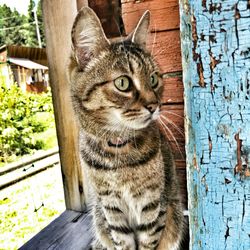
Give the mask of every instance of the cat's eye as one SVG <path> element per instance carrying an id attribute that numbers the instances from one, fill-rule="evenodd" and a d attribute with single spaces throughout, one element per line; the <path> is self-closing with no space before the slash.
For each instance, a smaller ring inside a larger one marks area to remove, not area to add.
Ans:
<path id="1" fill-rule="evenodd" d="M 130 80 L 129 78 L 125 76 L 120 76 L 122 77 L 117 77 L 119 78 L 115 79 L 114 84 L 117 89 L 121 91 L 128 91 L 130 88 Z"/>
<path id="2" fill-rule="evenodd" d="M 152 88 L 156 88 L 158 85 L 159 80 L 158 77 L 157 73 L 153 73 L 150 77 L 150 84 Z"/>

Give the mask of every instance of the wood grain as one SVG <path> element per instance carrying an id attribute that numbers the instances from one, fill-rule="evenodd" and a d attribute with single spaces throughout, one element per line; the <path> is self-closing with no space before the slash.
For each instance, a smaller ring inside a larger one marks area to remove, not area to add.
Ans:
<path id="1" fill-rule="evenodd" d="M 180 35 L 179 30 L 173 30 L 171 31 L 167 31 L 151 33 L 149 37 L 148 44 L 148 50 L 152 53 L 159 65 L 163 73 L 180 71 L 182 70 L 181 59 L 180 37 Z"/>
<path id="2" fill-rule="evenodd" d="M 180 76 L 176 76 L 178 77 L 174 77 L 164 78 L 163 82 L 164 84 L 164 90 L 163 94 L 162 103 L 167 104 L 178 104 L 183 103 L 183 94 L 184 90 L 183 86 L 182 77 Z"/>
<path id="3" fill-rule="evenodd" d="M 120 11 L 121 9 L 119 5 L 119 1 L 114 0 L 110 1 L 96 0 L 94 1 L 88 1 L 89 3 L 89 7 L 93 9 L 99 18 L 101 22 L 106 35 L 108 38 L 119 37 L 122 35 L 122 29 L 123 29 L 121 21 L 121 16 Z"/>
<path id="4" fill-rule="evenodd" d="M 183 76 L 185 92 L 185 114 L 188 122 L 186 127 L 187 177 L 188 196 L 189 201 L 190 249 L 194 250 L 207 249 L 250 249 L 250 215 L 249 211 L 250 205 L 250 120 L 250 56 L 249 41 L 250 35 L 249 22 L 250 8 L 249 1 L 228 0 L 222 1 L 192 1 L 180 0 L 181 16 L 181 27 L 183 66 Z"/>
<path id="5" fill-rule="evenodd" d="M 67 210 L 40 232 L 29 241 L 20 248 L 20 250 L 50 250 L 78 250 L 82 249 L 87 250 L 92 239 L 90 231 L 90 217 L 85 213 L 83 213 Z"/>
<path id="6" fill-rule="evenodd" d="M 62 1 L 58 5 L 58 1 L 44 0 L 43 3 L 43 15 L 44 19 L 47 48 L 48 61 L 49 65 L 50 79 L 54 108 L 60 156 L 62 171 L 66 205 L 67 209 L 72 209 L 78 211 L 82 211 L 84 207 L 84 196 L 82 186 L 82 170 L 79 162 L 78 145 L 78 128 L 76 123 L 76 119 L 73 114 L 73 108 L 72 108 L 66 72 L 68 60 L 71 50 L 71 40 L 70 36 L 73 20 L 76 14 L 76 2 L 68 0 Z"/>
<path id="7" fill-rule="evenodd" d="M 137 1 L 133 0 L 131 1 L 122 1 L 122 15 L 124 22 L 125 30 L 127 34 L 131 32 L 135 27 L 135 25 L 146 10 L 150 10 L 151 14 L 151 20 L 150 31 L 159 31 L 170 30 L 179 28 L 179 9 L 178 0 L 157 0 L 151 1 L 153 0 Z"/>
<path id="8" fill-rule="evenodd" d="M 185 160 L 177 160 L 175 161 L 176 169 L 177 176 L 179 180 L 179 182 L 181 195 L 182 201 L 182 203 L 185 209 L 188 209 L 187 204 L 187 187 L 186 170 L 186 164 Z"/>

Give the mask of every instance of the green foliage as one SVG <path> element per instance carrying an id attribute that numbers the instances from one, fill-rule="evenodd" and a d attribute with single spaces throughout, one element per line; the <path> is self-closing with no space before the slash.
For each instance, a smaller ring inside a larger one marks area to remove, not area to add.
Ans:
<path id="1" fill-rule="evenodd" d="M 27 23 L 26 18 L 24 15 L 20 15 L 16 10 L 12 11 L 9 7 L 4 4 L 3 6 L 0 6 L 0 18 L 1 16 L 0 23 L 0 43 L 1 45 L 5 44 L 9 44 L 24 45 L 26 41 L 28 35 L 26 30 L 25 29 L 26 21 Z M 12 27 L 16 27 L 17 28 L 12 28 Z"/>
<path id="2" fill-rule="evenodd" d="M 27 17 L 28 21 L 28 25 L 27 29 L 29 33 L 29 37 L 27 39 L 27 45 L 31 47 L 38 47 L 38 44 L 36 30 L 35 21 L 34 12 L 33 12 L 35 8 L 35 4 L 34 0 L 30 0 L 30 2 L 28 8 L 28 15 Z"/>
<path id="3" fill-rule="evenodd" d="M 45 47 L 45 38 L 43 20 L 42 16 L 42 12 L 41 1 L 38 2 L 37 9 L 34 0 L 30 0 L 28 8 L 28 15 L 26 16 L 21 14 L 15 10 L 13 11 L 5 4 L 0 7 L 0 46 L 5 44 L 22 45 L 34 47 L 38 47 L 38 42 L 37 38 L 35 20 L 33 11 L 36 9 L 36 12 L 38 21 L 38 25 L 40 33 L 41 38 L 42 46 Z"/>
<path id="4" fill-rule="evenodd" d="M 52 114 L 53 109 L 50 92 L 38 95 L 37 94 L 25 93 L 18 87 L 13 84 L 9 89 L 3 84 L 0 89 L 0 162 L 6 162 L 17 156 L 20 156 L 32 152 L 32 150 L 41 149 L 43 148 L 44 144 L 43 140 L 34 137 L 34 133 L 45 131 L 48 128 L 49 124 L 40 120 L 38 114 L 42 112 L 49 112 Z"/>
<path id="5" fill-rule="evenodd" d="M 39 27 L 40 34 L 41 38 L 42 47 L 46 47 L 45 34 L 45 30 L 43 21 L 42 10 L 42 2 L 41 0 L 38 2 L 37 9 L 37 16 Z"/>

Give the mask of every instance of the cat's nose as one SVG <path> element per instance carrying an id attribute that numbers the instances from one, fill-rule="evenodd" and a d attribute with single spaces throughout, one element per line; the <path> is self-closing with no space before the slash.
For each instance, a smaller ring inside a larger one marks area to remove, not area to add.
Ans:
<path id="1" fill-rule="evenodd" d="M 158 103 L 153 103 L 146 106 L 146 107 L 149 111 L 150 113 L 154 113 L 158 106 Z"/>

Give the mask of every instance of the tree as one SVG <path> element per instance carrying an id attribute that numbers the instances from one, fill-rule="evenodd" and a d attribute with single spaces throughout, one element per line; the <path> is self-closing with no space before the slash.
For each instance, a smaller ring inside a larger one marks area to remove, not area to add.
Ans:
<path id="1" fill-rule="evenodd" d="M 45 35 L 44 26 L 42 12 L 42 2 L 41 0 L 38 2 L 37 9 L 37 16 L 39 28 L 41 39 L 42 47 L 45 47 L 46 46 Z"/>
<path id="2" fill-rule="evenodd" d="M 25 16 L 24 15 L 20 15 L 16 10 L 12 11 L 9 7 L 4 4 L 3 6 L 0 6 L 0 17 L 1 15 L 0 24 L 0 45 L 9 44 L 24 45 L 26 42 L 27 33 L 26 28 L 27 20 Z"/>
<path id="3" fill-rule="evenodd" d="M 27 18 L 28 22 L 27 31 L 28 31 L 28 35 L 26 43 L 27 46 L 33 47 L 37 47 L 38 45 L 36 30 L 34 14 L 35 8 L 35 4 L 34 0 L 30 0 L 30 2 L 28 8 L 28 14 Z"/>
<path id="4" fill-rule="evenodd" d="M 16 10 L 12 11 L 9 7 L 4 4 L 3 6 L 0 6 L 0 17 L 1 15 L 0 24 L 0 45 L 13 43 L 16 44 L 24 44 L 25 42 L 25 38 L 23 35 L 23 26 L 25 23 L 25 18 L 24 16 L 19 14 Z"/>
<path id="5" fill-rule="evenodd" d="M 0 7 L 0 46 L 5 44 L 22 45 L 33 47 L 38 47 L 39 44 L 38 41 L 36 30 L 34 11 L 36 11 L 41 40 L 43 48 L 45 45 L 45 38 L 43 21 L 42 12 L 41 1 L 39 1 L 37 7 L 37 11 L 34 0 L 30 0 L 28 8 L 28 15 L 26 16 L 21 14 L 15 10 L 13 11 L 5 4 Z"/>
<path id="6" fill-rule="evenodd" d="M 34 11 L 36 11 L 37 19 L 37 24 L 39 28 L 40 35 L 42 46 L 45 47 L 45 37 L 43 20 L 42 13 L 42 5 L 40 0 L 38 3 L 37 8 L 36 10 L 36 6 L 34 0 L 30 0 L 30 2 L 28 8 L 28 28 L 27 28 L 29 36 L 28 34 L 28 36 L 26 44 L 28 46 L 35 47 L 39 46 L 38 38 L 36 30 L 35 16 Z"/>

